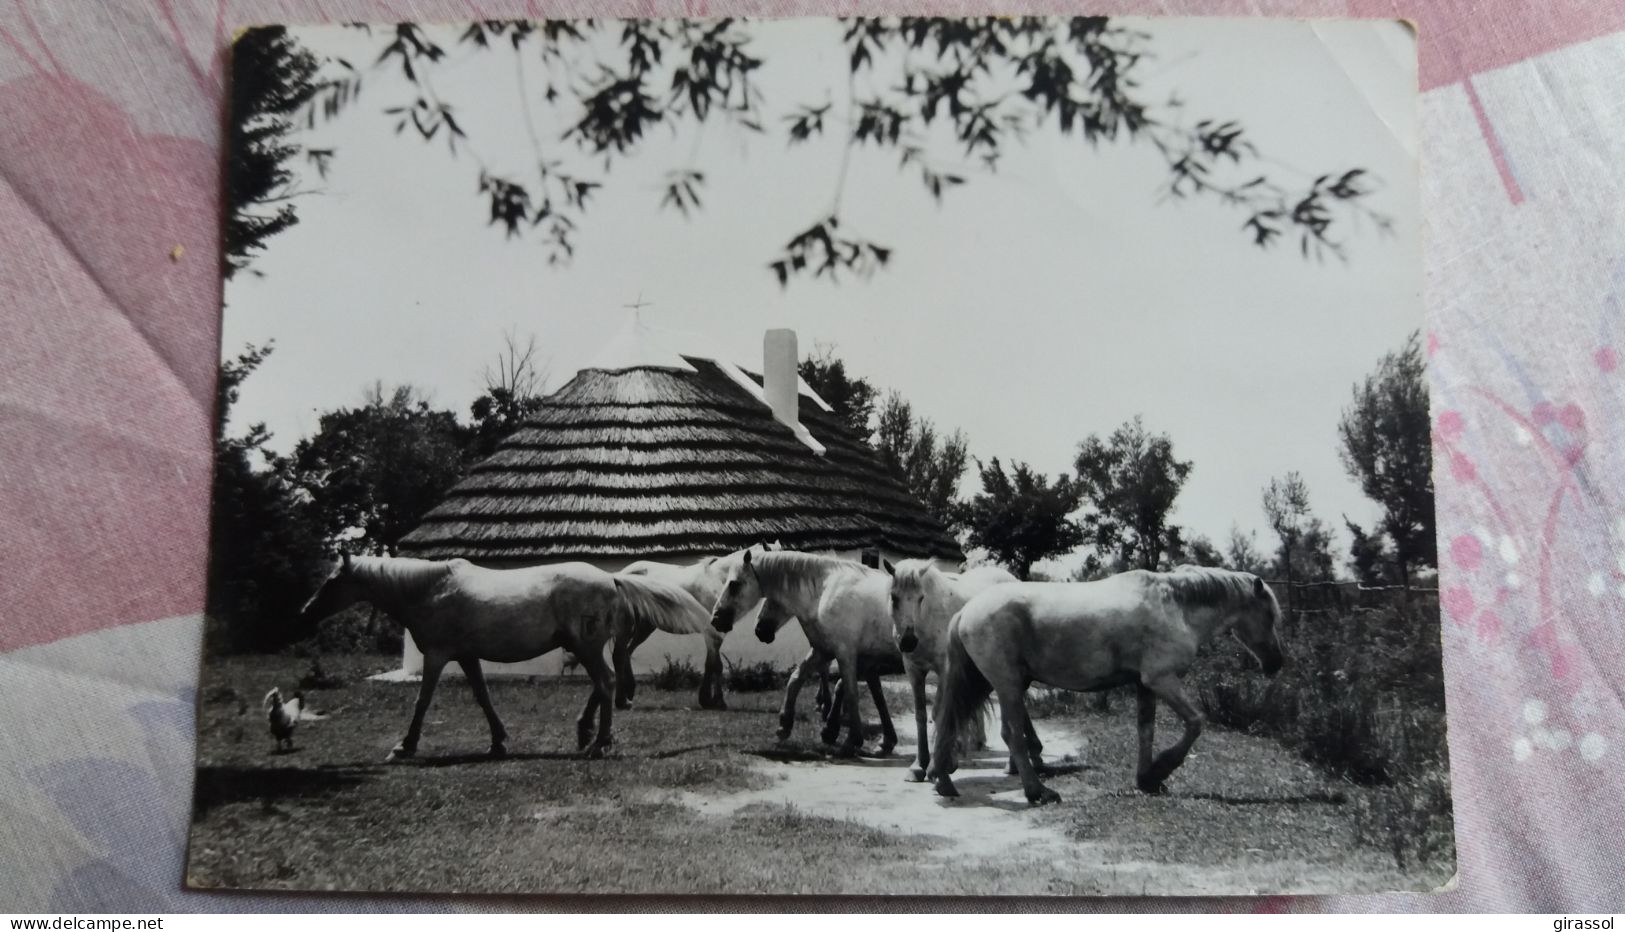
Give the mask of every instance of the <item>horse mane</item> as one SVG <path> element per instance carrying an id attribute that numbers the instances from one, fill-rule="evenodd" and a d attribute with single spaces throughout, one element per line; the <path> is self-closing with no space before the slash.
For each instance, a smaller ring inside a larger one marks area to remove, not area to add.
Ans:
<path id="1" fill-rule="evenodd" d="M 350 572 L 371 589 L 382 590 L 389 595 L 415 595 L 441 579 L 451 571 L 451 562 L 398 557 L 359 556 L 351 558 Z"/>
<path id="2" fill-rule="evenodd" d="M 1172 572 L 1148 574 L 1164 583 L 1180 605 L 1187 608 L 1224 608 L 1246 605 L 1256 599 L 1255 588 L 1258 577 L 1253 574 L 1218 568 L 1185 564 L 1177 567 Z"/>
<path id="3" fill-rule="evenodd" d="M 841 558 L 795 551 L 752 552 L 751 566 L 765 584 L 770 584 L 776 590 L 792 590 L 803 599 L 816 598 L 826 577 L 833 572 L 866 569 L 859 564 Z M 764 592 L 769 585 L 763 585 Z"/>

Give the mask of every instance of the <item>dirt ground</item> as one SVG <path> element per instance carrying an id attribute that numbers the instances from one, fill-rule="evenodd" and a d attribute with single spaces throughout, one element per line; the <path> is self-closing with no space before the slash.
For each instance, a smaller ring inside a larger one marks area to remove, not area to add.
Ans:
<path id="1" fill-rule="evenodd" d="M 401 766 L 381 765 L 409 717 L 415 686 L 369 682 L 362 674 L 391 666 L 389 657 L 328 663 L 347 680 L 341 688 L 306 692 L 330 718 L 302 726 L 292 754 L 273 754 L 257 701 L 273 683 L 290 692 L 307 664 L 281 657 L 217 661 L 205 674 L 199 710 L 199 770 L 188 880 L 201 887 L 469 892 L 814 893 L 1143 895 L 1333 892 L 1434 888 L 1448 880 L 1447 864 L 1400 871 L 1389 854 L 1357 843 L 1352 800 L 1363 789 L 1335 782 L 1269 740 L 1210 728 L 1161 797 L 1146 797 L 1133 788 L 1135 736 L 1132 707 L 1037 722 L 1061 805 L 1028 807 L 1016 777 L 1005 777 L 1002 747 L 962 762 L 955 801 L 904 780 L 913 750 L 911 709 L 902 683 L 889 686 L 902 742 L 889 758 L 831 759 L 806 721 L 787 745 L 773 741 L 777 694 L 735 694 L 729 712 L 697 711 L 691 694 L 640 690 L 638 707 L 616 718 L 617 743 L 606 761 L 575 760 L 573 726 L 587 687 L 572 681 L 494 683 L 493 696 L 512 736 L 508 760 L 485 760 L 485 724 L 459 679 L 442 683 L 417 760 Z M 1178 727 L 1171 718 L 1159 721 L 1159 746 L 1172 741 Z"/>

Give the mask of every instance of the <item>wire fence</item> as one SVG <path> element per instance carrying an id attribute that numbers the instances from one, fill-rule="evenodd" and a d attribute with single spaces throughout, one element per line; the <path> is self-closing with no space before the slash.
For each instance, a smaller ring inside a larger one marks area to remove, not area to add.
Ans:
<path id="1" fill-rule="evenodd" d="M 1352 612 L 1381 610 L 1397 604 L 1420 604 L 1437 608 L 1439 593 L 1437 586 L 1397 585 L 1369 586 L 1350 581 L 1323 581 L 1303 582 L 1274 579 L 1265 581 L 1274 591 L 1284 611 L 1292 615 L 1345 614 Z"/>

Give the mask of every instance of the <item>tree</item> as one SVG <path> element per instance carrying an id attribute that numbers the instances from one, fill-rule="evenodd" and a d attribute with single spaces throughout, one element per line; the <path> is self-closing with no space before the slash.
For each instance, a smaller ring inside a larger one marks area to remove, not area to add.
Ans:
<path id="1" fill-rule="evenodd" d="M 1187 542 L 1181 541 L 1179 546 L 1169 551 L 1168 558 L 1169 565 L 1191 564 L 1206 567 L 1226 567 L 1226 557 L 1209 538 L 1203 535 L 1196 535 Z"/>
<path id="2" fill-rule="evenodd" d="M 1139 145 L 1165 168 L 1161 199 L 1205 198 L 1243 213 L 1243 233 L 1259 247 L 1294 238 L 1304 256 L 1344 255 L 1336 233 L 1353 214 L 1364 214 L 1384 229 L 1389 222 L 1364 204 L 1372 189 L 1362 168 L 1310 173 L 1312 183 L 1280 182 L 1239 121 L 1189 118 L 1180 100 L 1148 101 L 1138 87 L 1152 37 L 1106 17 L 847 18 L 839 52 L 850 80 L 847 100 L 781 101 L 773 112 L 755 76 L 765 63 L 751 47 L 756 24 L 735 19 L 480 21 L 457 34 L 406 23 L 378 30 L 374 70 L 396 71 L 402 79 L 382 113 L 397 131 L 458 153 L 475 145 L 433 80 L 456 44 L 472 55 L 512 54 L 528 153 L 476 155 L 479 196 L 488 201 L 490 221 L 508 237 L 539 236 L 550 264 L 568 264 L 593 192 L 603 187 L 617 164 L 636 155 L 645 138 L 725 126 L 740 134 L 780 134 L 790 146 L 835 132 L 846 142 L 832 207 L 790 238 L 766 267 L 784 285 L 793 277 L 867 276 L 886 266 L 894 249 L 852 234 L 839 224 L 847 161 L 857 152 L 892 160 L 936 202 L 979 174 L 995 173 L 1008 146 L 1047 131 L 1092 144 L 1122 140 Z M 707 176 L 691 164 L 665 169 L 658 204 L 689 216 L 701 209 Z M 308 111 L 330 117 L 357 99 L 362 77 L 347 61 L 330 64 Z M 520 174 L 497 174 L 484 166 L 519 163 L 535 167 Z"/>
<path id="3" fill-rule="evenodd" d="M 969 463 L 967 442 L 962 432 L 957 430 L 939 440 L 934 424 L 927 418 L 915 418 L 911 404 L 892 390 L 880 407 L 874 444 L 888 467 L 903 477 L 910 490 L 932 515 L 946 526 L 952 527 L 958 517 L 959 483 Z"/>
<path id="4" fill-rule="evenodd" d="M 295 43 L 282 26 L 248 29 L 233 46 L 234 70 L 230 88 L 231 119 L 228 128 L 225 196 L 226 216 L 223 237 L 223 270 L 227 278 L 246 268 L 271 237 L 298 222 L 291 199 L 298 194 L 291 188 L 295 175 L 288 162 L 302 152 L 320 168 L 330 151 L 304 148 L 293 141 L 293 117 L 308 106 L 318 90 L 314 81 L 320 63 Z"/>
<path id="5" fill-rule="evenodd" d="M 875 403 L 879 393 L 875 387 L 864 378 L 849 376 L 843 361 L 834 355 L 834 347 L 820 344 L 816 354 L 802 360 L 798 367 L 800 376 L 833 410 L 836 415 L 857 436 L 869 442 L 873 433 L 871 422 L 875 412 Z"/>
<path id="6" fill-rule="evenodd" d="M 299 443 L 282 467 L 291 482 L 309 496 L 313 514 L 328 538 L 353 537 L 366 552 L 391 553 L 398 542 L 465 472 L 466 431 L 450 411 L 435 410 L 408 385 L 387 392 L 375 384 L 364 406 L 323 413 L 317 433 Z"/>
<path id="7" fill-rule="evenodd" d="M 270 650 L 301 634 L 285 627 L 310 592 L 325 555 L 324 538 L 297 493 L 273 470 L 263 466 L 270 435 L 263 424 L 251 425 L 243 435 L 231 436 L 226 432 L 232 406 L 238 401 L 241 385 L 270 354 L 273 348 L 249 346 L 241 355 L 222 363 L 217 384 L 216 441 L 212 494 L 208 605 L 210 651 Z"/>
<path id="8" fill-rule="evenodd" d="M 1387 584 L 1392 576 L 1392 555 L 1382 532 L 1371 533 L 1345 515 L 1343 519 L 1351 538 L 1348 565 L 1358 582 L 1363 585 L 1373 586 Z"/>
<path id="9" fill-rule="evenodd" d="M 967 528 L 969 545 L 985 549 L 999 562 L 1023 579 L 1028 577 L 1035 562 L 1070 551 L 1085 541 L 1085 530 L 1069 516 L 1081 505 L 1082 490 L 1077 480 L 1063 474 L 1053 481 L 1020 462 L 1007 473 L 996 456 L 986 464 L 977 462 L 982 488 L 961 510 L 961 523 Z"/>
<path id="10" fill-rule="evenodd" d="M 1192 463 L 1175 458 L 1168 435 L 1148 433 L 1139 415 L 1119 427 L 1106 441 L 1093 434 L 1080 444 L 1075 461 L 1079 486 L 1093 510 L 1085 519 L 1092 543 L 1102 558 L 1115 554 L 1123 565 L 1155 570 L 1160 566 L 1163 554 L 1179 547 L 1179 530 L 1166 521 L 1181 488 L 1192 470 Z"/>
<path id="11" fill-rule="evenodd" d="M 1329 528 L 1318 518 L 1309 516 L 1290 551 L 1283 545 L 1275 555 L 1274 573 L 1277 577 L 1300 583 L 1330 581 L 1336 578 L 1336 548 Z"/>
<path id="12" fill-rule="evenodd" d="M 1232 570 L 1251 573 L 1262 577 L 1269 575 L 1269 567 L 1267 561 L 1257 548 L 1255 535 L 1248 533 L 1243 533 L 1238 526 L 1232 525 L 1225 551 L 1225 565 Z"/>
<path id="13" fill-rule="evenodd" d="M 472 430 L 468 442 L 467 458 L 472 461 L 482 460 L 491 455 L 499 444 L 539 410 L 544 402 L 548 374 L 537 357 L 536 339 L 533 334 L 522 345 L 514 331 L 504 333 L 504 350 L 498 356 L 494 367 L 488 367 L 484 372 L 485 390 L 471 405 Z"/>
<path id="14" fill-rule="evenodd" d="M 1340 456 L 1350 476 L 1359 483 L 1365 495 L 1384 508 L 1381 529 L 1392 543 L 1395 563 L 1401 580 L 1407 580 L 1418 566 L 1437 567 L 1429 400 L 1419 334 L 1413 332 L 1399 351 L 1385 355 L 1374 372 L 1353 389 L 1353 399 L 1339 421 Z"/>
<path id="15" fill-rule="evenodd" d="M 1289 588 L 1294 580 L 1293 570 L 1300 561 L 1295 560 L 1295 550 L 1310 525 L 1311 518 L 1307 486 L 1299 473 L 1292 471 L 1279 479 L 1272 478 L 1262 493 L 1262 506 L 1269 525 L 1278 537 L 1279 545 L 1276 567 L 1284 576 Z"/>

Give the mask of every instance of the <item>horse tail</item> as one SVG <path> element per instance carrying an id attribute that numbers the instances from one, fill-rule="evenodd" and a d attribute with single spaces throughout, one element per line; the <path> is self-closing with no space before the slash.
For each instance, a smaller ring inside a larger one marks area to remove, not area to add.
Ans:
<path id="1" fill-rule="evenodd" d="M 981 721 L 990 709 L 993 686 L 966 651 L 960 632 L 960 614 L 956 613 L 949 625 L 947 661 L 940 688 L 943 693 L 941 720 L 937 722 L 932 755 L 932 774 L 945 776 L 956 769 L 955 751 L 959 745 L 961 736 L 972 723 Z"/>
<path id="2" fill-rule="evenodd" d="M 632 576 L 617 574 L 613 577 L 618 596 L 618 627 L 630 631 L 642 623 L 673 634 L 702 634 L 710 627 L 710 614 L 687 591 L 675 585 L 646 576 Z"/>

